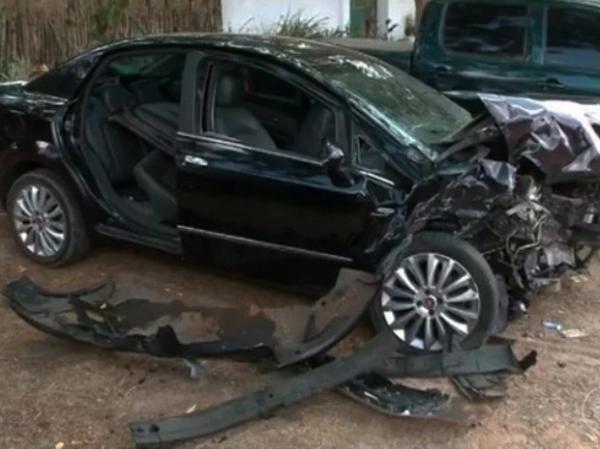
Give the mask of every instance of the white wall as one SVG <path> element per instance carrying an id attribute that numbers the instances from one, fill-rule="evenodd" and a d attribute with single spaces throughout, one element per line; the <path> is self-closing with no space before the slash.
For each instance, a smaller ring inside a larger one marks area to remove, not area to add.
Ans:
<path id="1" fill-rule="evenodd" d="M 398 25 L 391 34 L 390 38 L 397 39 L 405 37 L 405 29 L 406 17 L 409 16 L 415 17 L 416 11 L 415 0 L 378 0 L 377 6 L 378 10 L 378 26 L 382 31 L 385 30 L 385 21 L 390 18 L 392 24 L 398 24 Z"/>
<path id="2" fill-rule="evenodd" d="M 350 0 L 221 0 L 222 6 L 223 30 L 229 32 L 260 33 L 269 28 L 289 12 L 294 13 L 301 11 L 303 17 L 327 18 L 326 28 L 344 30 L 350 23 Z M 377 10 L 378 34 L 382 34 L 385 29 L 385 21 L 390 18 L 393 23 L 398 23 L 397 28 L 391 33 L 390 37 L 396 39 L 403 38 L 405 34 L 405 24 L 406 16 L 411 15 L 414 19 L 415 11 L 415 0 L 377 0 Z"/>
<path id="3" fill-rule="evenodd" d="M 255 33 L 263 31 L 278 22 L 280 18 L 289 12 L 294 13 L 302 10 L 302 17 L 328 18 L 325 27 L 333 29 L 345 29 L 350 19 L 350 0 L 221 0 L 222 5 L 223 31 Z"/>

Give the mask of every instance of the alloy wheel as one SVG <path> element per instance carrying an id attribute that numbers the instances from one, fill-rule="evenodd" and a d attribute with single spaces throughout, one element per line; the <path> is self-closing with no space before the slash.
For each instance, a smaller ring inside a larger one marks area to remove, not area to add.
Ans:
<path id="1" fill-rule="evenodd" d="M 459 342 L 472 332 L 479 319 L 481 303 L 478 287 L 471 274 L 457 261 L 444 255 L 433 253 L 419 253 L 405 258 L 395 272 L 384 284 L 382 294 L 380 299 L 385 322 L 392 328 L 398 338 L 413 348 L 432 351 L 445 349 L 452 342 Z"/>
<path id="2" fill-rule="evenodd" d="M 33 255 L 40 257 L 52 257 L 58 254 L 63 248 L 65 244 L 67 223 L 65 214 L 59 202 L 47 187 L 32 184 L 24 187 L 17 195 L 13 207 L 13 219 L 17 235 L 26 250 Z"/>

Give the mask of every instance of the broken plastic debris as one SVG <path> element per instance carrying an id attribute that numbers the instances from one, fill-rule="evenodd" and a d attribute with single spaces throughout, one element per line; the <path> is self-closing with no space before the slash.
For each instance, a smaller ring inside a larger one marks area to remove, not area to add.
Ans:
<path id="1" fill-rule="evenodd" d="M 189 367 L 190 374 L 190 378 L 194 379 L 198 379 L 203 376 L 202 375 L 206 373 L 206 368 L 199 362 L 189 359 L 183 359 L 185 364 L 188 369 Z"/>
<path id="2" fill-rule="evenodd" d="M 589 276 L 588 276 L 584 274 L 574 274 L 570 276 L 569 277 L 568 279 L 572 282 L 576 284 L 585 283 L 589 280 Z"/>
<path id="3" fill-rule="evenodd" d="M 587 333 L 579 329 L 565 329 L 563 330 L 559 329 L 558 331 L 562 337 L 571 339 L 582 338 L 586 337 Z"/>
<path id="4" fill-rule="evenodd" d="M 551 331 L 556 331 L 560 332 L 562 329 L 562 325 L 554 321 L 550 320 L 544 320 L 542 323 L 544 329 Z"/>

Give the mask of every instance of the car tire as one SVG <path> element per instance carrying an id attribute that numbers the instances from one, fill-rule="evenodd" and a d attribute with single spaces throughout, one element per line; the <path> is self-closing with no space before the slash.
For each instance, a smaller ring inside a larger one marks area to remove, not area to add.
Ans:
<path id="1" fill-rule="evenodd" d="M 393 327 L 403 352 L 412 353 L 435 352 L 451 348 L 474 349 L 482 346 L 491 334 L 498 311 L 500 296 L 498 283 L 487 261 L 472 245 L 452 235 L 438 232 L 424 232 L 414 236 L 412 243 L 394 268 L 394 273 L 384 280 L 381 288 L 372 302 L 370 309 L 370 316 L 376 330 L 380 331 L 388 327 Z M 452 269 L 443 284 L 444 269 Z M 433 282 L 429 282 L 429 271 L 433 273 Z M 406 279 L 416 290 L 407 287 Z M 444 327 L 445 333 L 440 332 L 440 326 Z M 429 270 L 429 260 L 434 269 Z M 421 279 L 416 273 L 421 270 Z M 461 288 L 452 287 L 465 284 Z M 454 302 L 462 298 L 464 302 Z M 425 337 L 428 329 L 429 338 Z M 423 281 L 421 287 L 419 279 Z"/>
<path id="2" fill-rule="evenodd" d="M 58 175 L 47 169 L 38 169 L 26 173 L 17 179 L 9 191 L 6 206 L 14 239 L 25 255 L 39 264 L 54 267 L 67 265 L 81 259 L 86 253 L 90 246 L 89 234 L 78 203 L 72 191 Z"/>

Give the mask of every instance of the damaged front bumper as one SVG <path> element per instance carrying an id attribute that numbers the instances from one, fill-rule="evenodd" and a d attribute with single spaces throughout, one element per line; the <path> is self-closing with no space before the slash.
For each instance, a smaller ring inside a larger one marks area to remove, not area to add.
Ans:
<path id="1" fill-rule="evenodd" d="M 147 448 L 211 434 L 269 414 L 322 391 L 337 388 L 344 394 L 381 412 L 398 416 L 425 417 L 457 421 L 474 419 L 438 390 L 417 390 L 392 382 L 389 378 L 416 377 L 453 377 L 459 388 L 474 397 L 498 386 L 507 375 L 522 373 L 535 362 L 535 352 L 518 362 L 508 343 L 499 343 L 471 351 L 457 351 L 411 356 L 400 353 L 398 341 L 392 330 L 384 331 L 350 354 L 337 359 L 326 355 L 326 351 L 341 341 L 355 326 L 380 284 L 378 275 L 343 269 L 333 290 L 313 305 L 255 309 L 212 308 L 186 305 L 183 301 L 156 301 L 121 298 L 111 282 L 93 289 L 61 294 L 48 292 L 27 279 L 8 284 L 5 293 L 13 310 L 27 322 L 44 332 L 109 349 L 146 353 L 154 356 L 189 358 L 219 356 L 254 359 L 266 358 L 279 368 L 291 365 L 301 368 L 302 372 L 263 389 L 193 414 L 131 424 L 132 435 L 138 447 Z M 482 387 L 484 379 L 490 379 L 489 385 Z"/>
<path id="2" fill-rule="evenodd" d="M 305 360 L 330 348 L 350 332 L 363 314 L 379 286 L 378 276 L 345 268 L 340 274 L 333 289 L 314 304 L 275 308 L 212 308 L 185 304 L 180 301 L 152 301 L 145 299 L 119 299 L 114 283 L 110 282 L 92 289 L 60 294 L 48 292 L 26 278 L 9 284 L 5 290 L 10 306 L 24 320 L 44 332 L 108 349 L 145 353 L 159 357 L 194 358 L 216 356 L 233 356 L 250 359 L 258 357 L 267 358 L 277 367 L 284 367 Z"/>

